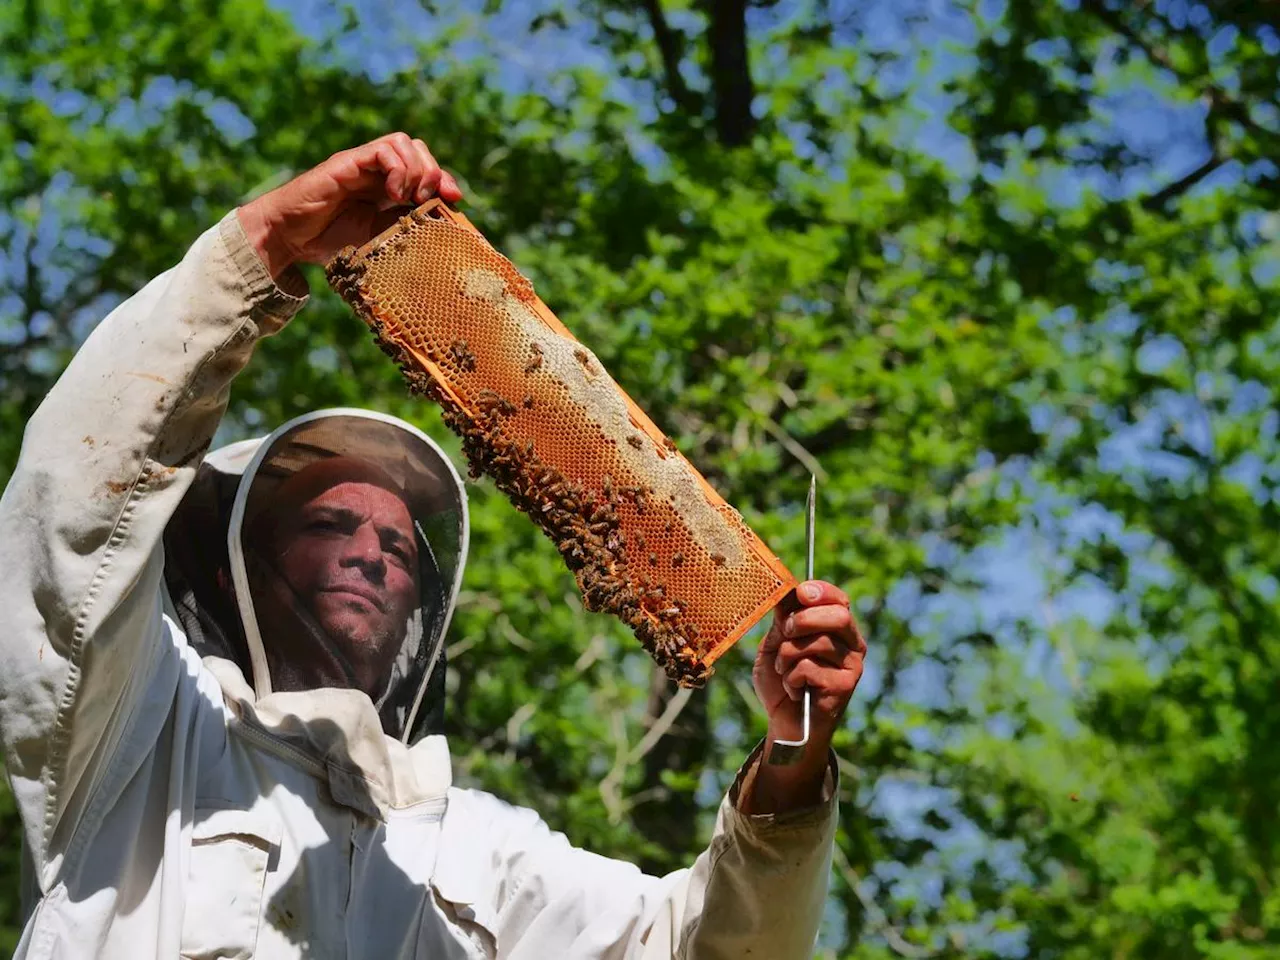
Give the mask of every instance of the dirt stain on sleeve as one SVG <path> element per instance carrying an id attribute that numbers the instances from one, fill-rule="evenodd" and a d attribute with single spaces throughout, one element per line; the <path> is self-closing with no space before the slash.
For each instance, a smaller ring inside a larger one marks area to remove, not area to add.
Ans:
<path id="1" fill-rule="evenodd" d="M 143 372 L 131 371 L 125 375 L 147 380 L 166 386 L 171 386 L 170 381 L 160 376 Z"/>

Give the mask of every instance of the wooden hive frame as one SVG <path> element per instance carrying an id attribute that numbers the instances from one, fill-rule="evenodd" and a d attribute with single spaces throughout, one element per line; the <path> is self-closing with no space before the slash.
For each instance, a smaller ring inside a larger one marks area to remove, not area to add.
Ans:
<path id="1" fill-rule="evenodd" d="M 399 363 L 411 389 L 440 403 L 446 423 L 461 436 L 473 476 L 486 475 L 553 540 L 576 577 L 588 609 L 610 611 L 627 623 L 657 662 L 682 686 L 702 685 L 715 661 L 796 585 L 791 574 L 623 389 L 462 213 L 433 198 L 362 247 L 343 250 L 326 268 L 329 282 L 371 327 L 380 346 Z"/>

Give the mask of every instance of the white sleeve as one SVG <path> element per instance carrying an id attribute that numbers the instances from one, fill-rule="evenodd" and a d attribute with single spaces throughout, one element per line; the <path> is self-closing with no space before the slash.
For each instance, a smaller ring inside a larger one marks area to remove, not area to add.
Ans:
<path id="1" fill-rule="evenodd" d="M 5 628 L 0 638 L 0 726 L 7 770 L 17 798 L 29 848 L 38 871 L 67 843 L 125 728 L 132 742 L 147 732 L 131 722 L 158 659 L 175 652 L 165 637 L 160 608 L 163 528 L 191 482 L 225 409 L 231 380 L 247 362 L 258 339 L 279 329 L 305 301 L 305 282 L 295 270 L 289 277 L 293 295 L 276 286 L 246 239 L 234 211 L 198 239 L 181 262 L 113 311 L 92 333 L 26 426 L 19 462 L 0 502 L 0 604 Z"/>

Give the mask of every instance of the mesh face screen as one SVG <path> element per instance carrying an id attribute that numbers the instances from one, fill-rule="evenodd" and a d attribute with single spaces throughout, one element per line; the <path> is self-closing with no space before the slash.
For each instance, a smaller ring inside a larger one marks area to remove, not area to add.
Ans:
<path id="1" fill-rule="evenodd" d="M 345 250 L 328 265 L 329 282 L 373 329 L 381 347 L 399 363 L 412 389 L 441 404 L 447 424 L 461 436 L 473 475 L 485 474 L 553 540 L 578 582 L 588 609 L 610 611 L 629 625 L 654 659 L 681 685 L 701 685 L 710 674 L 712 663 L 796 584 L 789 572 L 606 372 L 592 352 L 577 341 L 536 296 L 531 285 L 459 214 L 434 199 L 362 248 Z"/>

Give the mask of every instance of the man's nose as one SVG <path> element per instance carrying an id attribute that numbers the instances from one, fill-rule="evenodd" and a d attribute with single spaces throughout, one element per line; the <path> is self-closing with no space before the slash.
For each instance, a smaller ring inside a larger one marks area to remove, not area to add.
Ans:
<path id="1" fill-rule="evenodd" d="M 359 566 L 368 573 L 380 576 L 385 572 L 386 562 L 379 534 L 370 523 L 362 523 L 346 541 L 339 562 L 344 566 Z"/>

